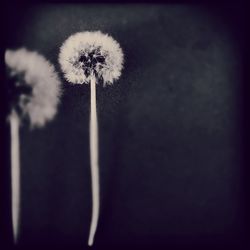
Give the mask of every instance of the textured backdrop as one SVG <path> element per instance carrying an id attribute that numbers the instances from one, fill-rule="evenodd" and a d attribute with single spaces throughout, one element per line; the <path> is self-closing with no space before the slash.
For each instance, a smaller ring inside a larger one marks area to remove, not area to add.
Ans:
<path id="1" fill-rule="evenodd" d="M 123 245 L 129 244 L 145 246 L 162 245 L 190 246 L 196 244 L 238 244 L 244 235 L 244 204 L 241 120 L 241 55 L 236 34 L 220 13 L 204 7 L 173 5 L 51 5 L 29 6 L 12 17 L 7 38 L 7 48 L 25 47 L 30 50 L 36 50 L 52 62 L 60 73 L 64 92 L 56 118 L 43 129 L 31 130 L 25 124 L 21 130 L 21 180 L 22 184 L 21 231 L 21 244 L 45 244 L 86 246 L 91 214 L 91 197 L 89 151 L 89 110 L 90 94 L 88 85 L 72 86 L 64 80 L 57 60 L 60 46 L 67 37 L 75 32 L 99 30 L 112 36 L 120 43 L 125 55 L 125 67 L 120 78 L 113 86 L 97 88 L 97 100 L 99 121 L 100 149 L 101 211 L 99 224 L 96 236 L 96 245 L 113 244 Z"/>

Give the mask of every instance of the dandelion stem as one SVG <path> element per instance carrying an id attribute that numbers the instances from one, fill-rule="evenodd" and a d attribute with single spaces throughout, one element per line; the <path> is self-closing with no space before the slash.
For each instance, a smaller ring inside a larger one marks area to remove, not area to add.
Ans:
<path id="1" fill-rule="evenodd" d="M 11 186 L 12 218 L 12 223 L 14 242 L 16 244 L 18 239 L 19 223 L 20 201 L 20 159 L 19 152 L 20 148 L 19 143 L 19 119 L 17 113 L 14 111 L 11 112 L 10 119 L 11 141 Z"/>
<path id="2" fill-rule="evenodd" d="M 90 87 L 91 97 L 90 104 L 91 108 L 90 115 L 90 155 L 91 173 L 92 195 L 92 215 L 89 234 L 88 245 L 91 246 L 93 245 L 94 238 L 98 222 L 99 212 L 99 199 L 100 201 L 99 194 L 99 174 L 98 151 L 98 123 L 97 119 L 96 100 L 96 80 L 94 75 L 91 76 Z"/>

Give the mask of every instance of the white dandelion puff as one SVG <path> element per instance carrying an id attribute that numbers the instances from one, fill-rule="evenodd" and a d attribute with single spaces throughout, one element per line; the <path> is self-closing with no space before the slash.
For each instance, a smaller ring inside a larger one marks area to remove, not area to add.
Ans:
<path id="1" fill-rule="evenodd" d="M 22 119 L 28 118 L 31 127 L 40 127 L 44 126 L 46 122 L 52 119 L 55 115 L 57 111 L 57 107 L 61 93 L 60 82 L 53 65 L 52 65 L 42 56 L 35 52 L 31 52 L 24 48 L 16 50 L 6 50 L 5 55 L 5 60 L 7 72 L 8 92 L 10 107 L 10 113 L 9 117 L 11 137 L 11 180 L 12 212 L 13 235 L 15 243 L 17 242 L 19 234 L 20 198 L 20 155 L 19 128 L 22 122 Z"/>
<path id="2" fill-rule="evenodd" d="M 99 31 L 94 32 L 81 32 L 74 34 L 67 39 L 60 48 L 59 61 L 63 73 L 67 81 L 73 84 L 90 84 L 91 97 L 90 104 L 91 108 L 90 115 L 90 156 L 91 172 L 92 194 L 92 214 L 88 243 L 89 247 L 93 244 L 98 222 L 100 206 L 99 168 L 98 155 L 98 127 L 96 105 L 96 83 L 102 82 L 104 86 L 114 84 L 112 83 L 120 77 L 124 59 L 122 50 L 119 44 L 110 36 Z"/>
<path id="3" fill-rule="evenodd" d="M 91 73 L 99 80 L 103 81 L 104 85 L 111 84 L 120 77 L 123 64 L 123 54 L 122 50 L 119 45 L 113 38 L 106 34 L 101 33 L 99 30 L 95 32 L 80 32 L 75 34 L 71 36 L 65 41 L 61 47 L 59 57 L 59 61 L 62 70 L 67 81 L 74 84 L 78 84 L 89 83 L 91 78 Z"/>
<path id="4" fill-rule="evenodd" d="M 61 93 L 60 82 L 53 65 L 48 62 L 44 57 L 35 52 L 30 52 L 24 48 L 16 50 L 7 50 L 5 53 L 5 61 L 8 70 L 10 79 L 12 83 L 12 86 L 8 86 L 12 93 L 17 94 L 17 98 L 12 108 L 23 117 L 29 119 L 31 127 L 40 127 L 44 126 L 46 122 L 52 119 L 55 115 L 57 111 L 57 107 Z"/>

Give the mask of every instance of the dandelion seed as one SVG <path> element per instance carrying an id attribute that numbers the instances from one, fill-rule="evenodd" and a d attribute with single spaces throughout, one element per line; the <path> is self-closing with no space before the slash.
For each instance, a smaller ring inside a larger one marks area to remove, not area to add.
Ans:
<path id="1" fill-rule="evenodd" d="M 19 223 L 20 211 L 20 153 L 19 128 L 23 120 L 25 119 L 29 120 L 31 128 L 38 127 L 43 127 L 47 121 L 51 120 L 55 115 L 57 111 L 57 107 L 61 93 L 60 82 L 53 66 L 42 56 L 35 52 L 31 52 L 23 48 L 16 50 L 6 50 L 5 55 L 5 60 L 7 73 L 8 89 L 8 96 L 10 105 L 9 110 L 9 117 L 11 136 L 11 178 L 12 214 L 13 236 L 16 244 L 18 240 L 20 221 Z"/>
<path id="2" fill-rule="evenodd" d="M 92 194 L 92 214 L 88 244 L 90 247 L 93 243 L 97 227 L 100 207 L 99 201 L 100 201 L 99 173 L 98 150 L 98 126 L 96 106 L 96 84 L 98 81 L 103 82 L 103 86 L 114 84 L 112 83 L 120 77 L 123 66 L 123 52 L 119 45 L 113 38 L 106 34 L 101 33 L 99 30 L 95 32 L 79 32 L 69 37 L 63 44 L 60 50 L 59 61 L 62 70 L 67 81 L 73 84 L 90 84 L 91 98 L 90 102 L 91 106 L 90 115 L 90 156 L 91 172 Z"/>

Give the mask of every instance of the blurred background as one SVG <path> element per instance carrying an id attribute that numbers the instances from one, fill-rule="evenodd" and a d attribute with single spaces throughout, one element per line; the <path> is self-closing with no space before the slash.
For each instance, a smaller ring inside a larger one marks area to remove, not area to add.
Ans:
<path id="1" fill-rule="evenodd" d="M 129 246 L 163 248 L 170 246 L 183 249 L 206 247 L 243 246 L 246 239 L 246 197 L 243 126 L 243 26 L 242 8 L 195 5 L 131 4 L 50 4 L 6 6 L 6 48 L 15 49 L 22 47 L 39 52 L 55 65 L 63 84 L 63 94 L 56 118 L 42 129 L 31 130 L 25 122 L 21 129 L 21 212 L 20 247 L 34 246 L 75 247 L 87 248 L 91 211 L 91 193 L 89 151 L 89 113 L 90 91 L 88 85 L 71 85 L 64 80 L 58 61 L 59 48 L 71 34 L 81 31 L 101 31 L 110 35 L 120 43 L 125 55 L 125 63 L 121 78 L 112 86 L 103 87 L 99 84 L 97 88 L 97 104 L 99 121 L 100 151 L 101 211 L 95 242 L 96 248 Z M 1 204 L 3 208 L 1 228 L 3 245 L 12 246 L 10 191 L 9 136 L 8 123 L 4 123 L 4 164 L 2 170 L 2 187 Z"/>

